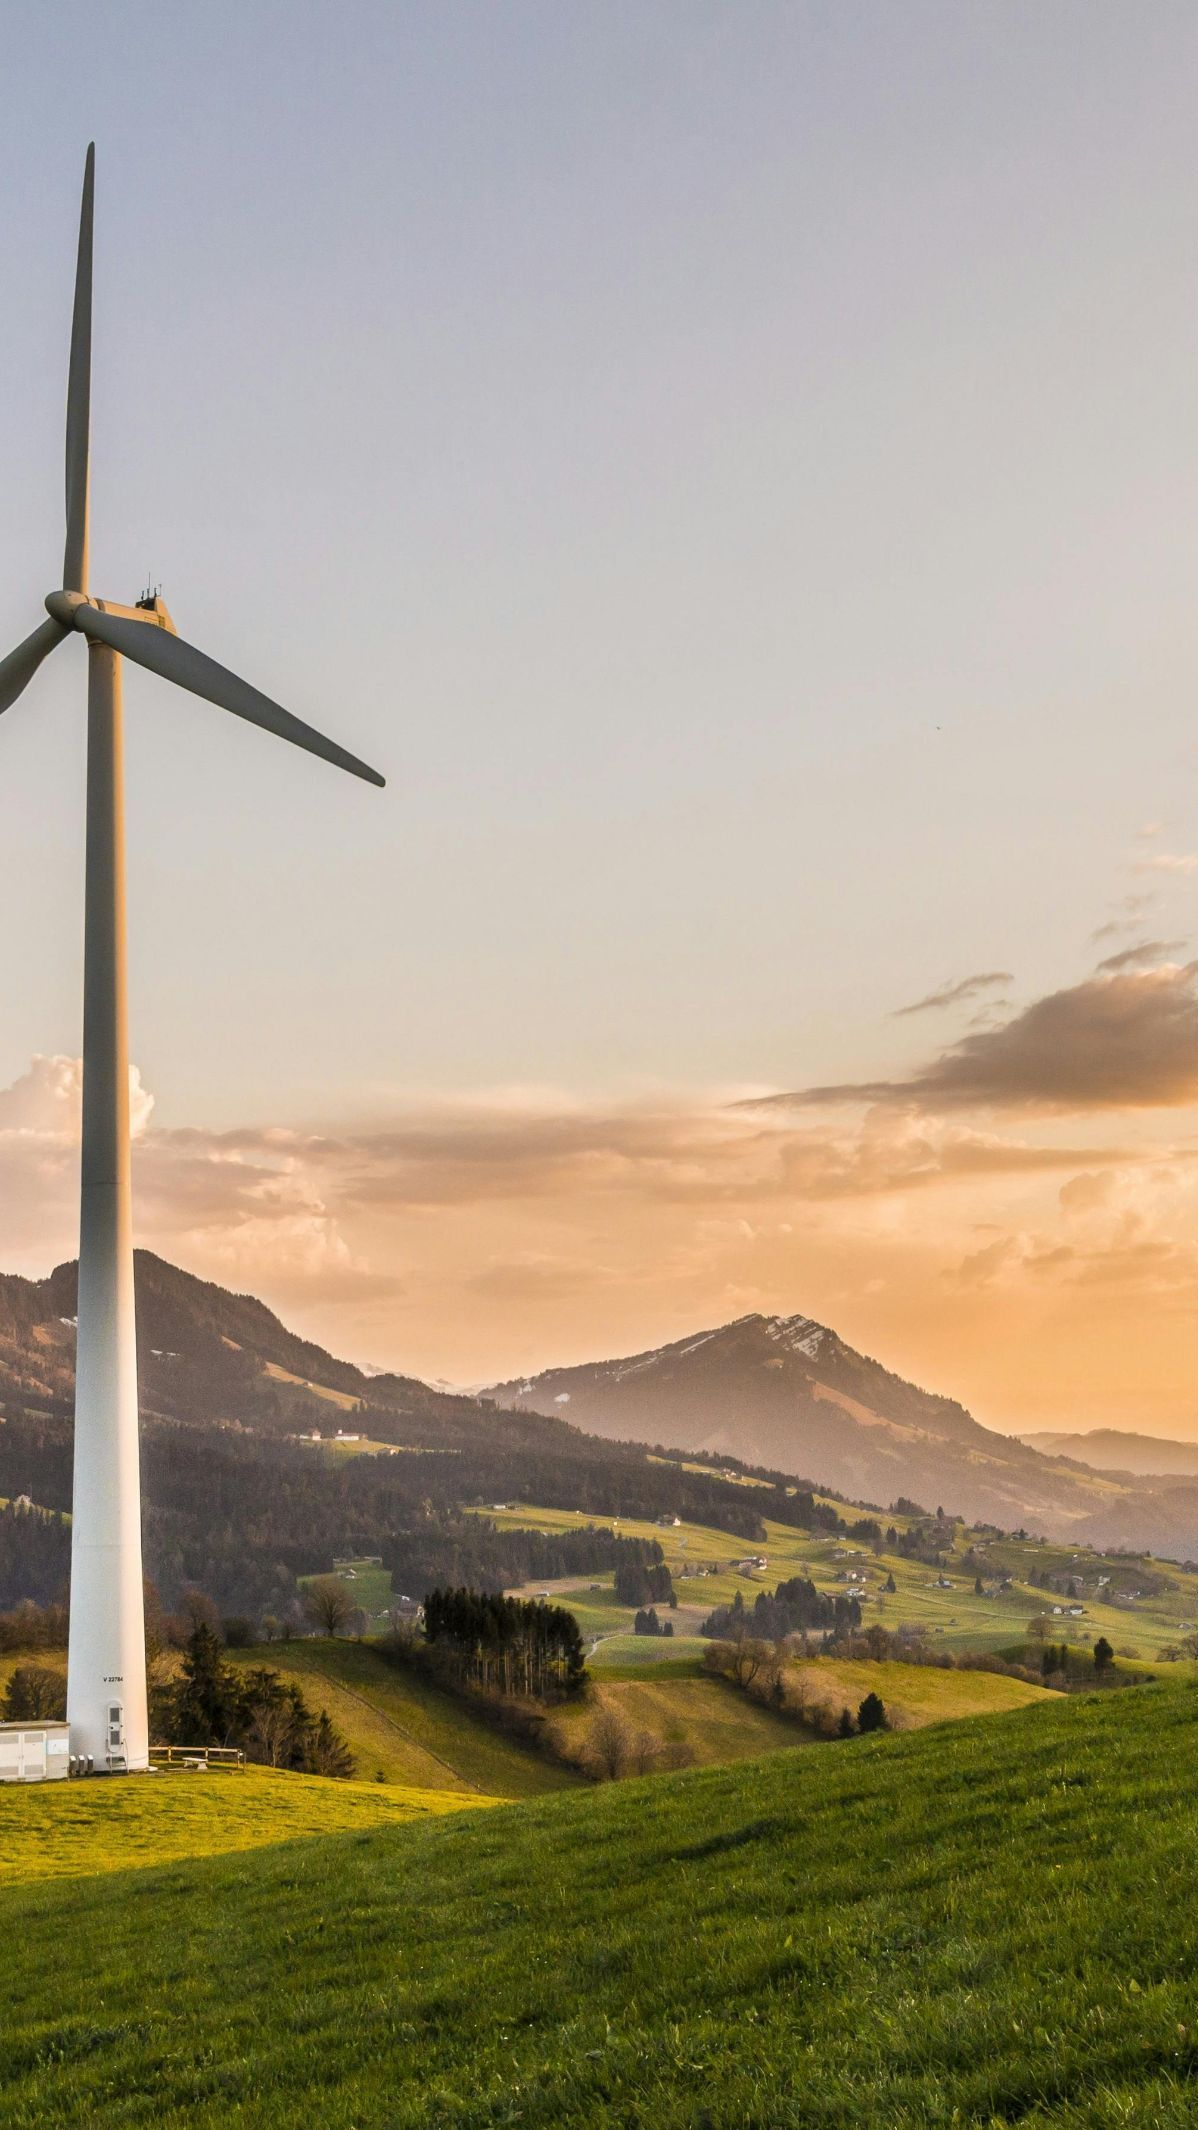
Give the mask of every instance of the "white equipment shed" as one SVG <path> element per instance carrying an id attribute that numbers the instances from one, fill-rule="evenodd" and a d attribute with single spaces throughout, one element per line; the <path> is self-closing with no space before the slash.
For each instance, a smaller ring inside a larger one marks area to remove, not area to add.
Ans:
<path id="1" fill-rule="evenodd" d="M 45 1721 L 38 1723 L 0 1723 L 0 1782 L 28 1782 L 67 1778 L 70 1772 L 70 1734 L 67 1722 Z"/>

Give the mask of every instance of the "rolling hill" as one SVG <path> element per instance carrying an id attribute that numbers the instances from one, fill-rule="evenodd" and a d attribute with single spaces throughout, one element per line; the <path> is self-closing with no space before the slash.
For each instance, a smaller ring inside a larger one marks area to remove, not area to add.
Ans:
<path id="1" fill-rule="evenodd" d="M 371 1823 L 368 1800 L 344 1832 L 277 1826 L 275 1844 L 221 1856 L 219 1824 L 192 1816 L 180 1842 L 177 1816 L 199 1778 L 172 1778 L 122 1791 L 144 1816 L 139 1839 L 93 1875 L 47 1880 L 45 1843 L 21 1883 L 19 1859 L 0 1887 L 0 2089 L 10 2130 L 55 2130 L 88 2122 L 260 2130 L 316 2120 L 342 2130 L 558 2130 L 935 2130 L 952 2124 L 1061 2130 L 1190 2130 L 1198 2065 L 1198 1924 L 1189 1891 L 1198 1832 L 1198 1693 L 1186 1685 L 1052 1701 L 1023 1711 L 397 1826 Z M 19 1792 L 9 1812 L 44 1820 L 46 1797 Z M 60 1844 L 71 1845 L 75 1785 L 58 1810 Z M 173 1860 L 148 1865 L 155 1843 Z"/>
<path id="2" fill-rule="evenodd" d="M 807 1317 L 750 1316 L 631 1357 L 560 1369 L 494 1386 L 495 1401 L 546 1414 L 566 1414 L 588 1433 L 655 1444 L 807 1477 L 841 1497 L 887 1506 L 901 1495 L 1010 1529 L 1022 1527 L 1081 1542 L 1146 1546 L 1187 1557 L 1198 1553 L 1198 1485 L 1170 1479 L 1142 1481 L 1100 1474 L 981 1426 L 960 1403 L 907 1382 Z"/>
<path id="3" fill-rule="evenodd" d="M 128 1782 L 59 1783 L 0 1788 L 0 1888 L 68 1878 L 86 1878 L 205 1855 L 227 1856 L 326 1834 L 367 1830 L 498 1802 L 481 1794 L 462 1798 L 448 1791 L 339 1781 L 249 1766 L 237 1770 L 171 1771 Z"/>

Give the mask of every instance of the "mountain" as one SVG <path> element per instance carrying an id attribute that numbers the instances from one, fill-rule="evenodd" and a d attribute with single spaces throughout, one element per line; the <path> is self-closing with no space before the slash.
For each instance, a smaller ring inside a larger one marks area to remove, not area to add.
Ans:
<path id="1" fill-rule="evenodd" d="M 902 1495 L 976 1519 L 1104 1545 L 1126 1543 L 1189 1556 L 1198 1553 L 1198 1489 L 1166 1481 L 1119 1481 L 980 1425 L 959 1402 L 918 1388 L 847 1345 L 833 1330 L 808 1317 L 751 1315 L 636 1356 L 556 1370 L 494 1386 L 493 1398 L 534 1412 L 566 1414 L 589 1433 L 741 1461 L 798 1476 L 852 1499 L 886 1506 Z"/>
<path id="2" fill-rule="evenodd" d="M 1198 1444 L 1109 1428 L 1078 1432 L 1039 1431 L 1023 1435 L 1020 1439 L 1043 1454 L 1078 1461 L 1094 1469 L 1143 1476 L 1181 1476 L 1198 1479 Z"/>
<path id="3" fill-rule="evenodd" d="M 479 1396 L 444 1392 L 403 1374 L 372 1376 L 290 1331 L 269 1308 L 139 1250 L 135 1261 L 147 1530 L 185 1519 L 189 1564 L 161 1574 L 203 1580 L 216 1508 L 221 1503 L 221 1561 L 270 1551 L 298 1573 L 350 1539 L 369 1552 L 428 1510 L 442 1528 L 460 1504 L 513 1497 L 605 1517 L 679 1513 L 751 1537 L 750 1490 L 646 1459 L 644 1444 L 737 1460 L 884 1508 L 901 1495 L 980 1520 L 1073 1540 L 1198 1558 L 1198 1478 L 1105 1471 L 984 1428 L 957 1402 L 908 1383 L 810 1318 L 750 1316 L 643 1354 L 504 1383 Z M 26 1493 L 50 1507 L 69 1507 L 77 1268 L 66 1263 L 40 1281 L 0 1275 L 0 1496 Z M 319 1430 L 326 1439 L 340 1430 L 423 1455 L 376 1460 L 317 1460 L 294 1438 Z"/>
<path id="4" fill-rule="evenodd" d="M 143 1413 L 193 1422 L 223 1421 L 291 1430 L 315 1424 L 330 1432 L 370 1394 L 382 1407 L 422 1403 L 437 1396 L 416 1380 L 393 1376 L 372 1377 L 290 1332 L 263 1303 L 188 1274 L 145 1250 L 134 1253 L 139 1347 L 139 1390 Z M 77 1265 L 71 1261 L 39 1281 L 0 1274 L 0 1400 L 54 1406 L 73 1401 Z"/>
<path id="5" fill-rule="evenodd" d="M 610 1543 L 586 1527 L 622 1518 L 677 1516 L 723 1529 L 739 1544 L 763 1536 L 753 1492 L 712 1474 L 654 1461 L 640 1448 L 585 1434 L 567 1420 L 436 1390 L 403 1375 L 371 1376 L 289 1331 L 263 1303 L 194 1277 L 142 1250 L 135 1257 L 139 1342 L 143 1527 L 147 1570 L 170 1605 L 192 1584 L 232 1611 L 283 1616 L 296 1598 L 296 1577 L 329 1570 L 337 1556 L 379 1555 L 401 1592 L 464 1581 L 491 1587 L 610 1564 Z M 0 1610 L 29 1596 L 43 1602 L 59 1593 L 66 1572 L 70 1534 L 60 1520 L 72 1500 L 76 1267 L 64 1264 L 42 1281 L 0 1277 Z M 497 1528 L 468 1510 L 509 1497 L 570 1510 L 583 1519 L 568 1541 Z M 310 1440 L 316 1429 L 325 1443 L 339 1431 L 356 1439 L 354 1455 L 322 1453 Z M 45 1516 L 4 1509 L 24 1497 Z"/>

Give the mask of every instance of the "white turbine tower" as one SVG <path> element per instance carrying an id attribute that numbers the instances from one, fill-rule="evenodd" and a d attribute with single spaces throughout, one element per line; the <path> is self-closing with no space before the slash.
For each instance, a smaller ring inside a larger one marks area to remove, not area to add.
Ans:
<path id="1" fill-rule="evenodd" d="M 380 787 L 383 777 L 178 636 L 162 600 L 148 595 L 132 608 L 97 599 L 87 592 L 94 145 L 87 151 L 80 225 L 66 420 L 66 531 L 63 586 L 44 600 L 49 618 L 0 664 L 0 713 L 17 699 L 49 652 L 74 631 L 88 642 L 88 686 L 82 1150 L 68 1703 L 72 1755 L 100 1770 L 138 1771 L 148 1766 L 137 1385 L 129 1144 L 121 663 L 122 657 Z"/>

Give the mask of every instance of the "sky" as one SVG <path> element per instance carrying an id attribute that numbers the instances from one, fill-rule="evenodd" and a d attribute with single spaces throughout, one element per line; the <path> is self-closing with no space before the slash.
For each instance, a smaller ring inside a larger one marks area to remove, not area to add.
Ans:
<path id="1" fill-rule="evenodd" d="M 300 1330 L 361 1361 L 461 1383 L 647 1347 L 752 1310 L 804 1312 L 1000 1429 L 1122 1425 L 1198 1439 L 1198 412 L 1198 175 L 1193 142 L 1198 16 L 1171 0 L 827 0 L 265 5 L 41 9 L 7 0 L 0 172 L 0 631 L 5 649 L 31 629 L 61 570 L 63 401 L 82 152 L 98 143 L 91 585 L 120 602 L 159 582 L 181 633 L 387 773 L 381 794 L 137 672 L 128 672 L 130 966 L 138 1240 L 203 1275 L 261 1294 Z M 65 645 L 0 727 L 0 1267 L 37 1275 L 75 1251 L 81 992 L 84 654 Z"/>

